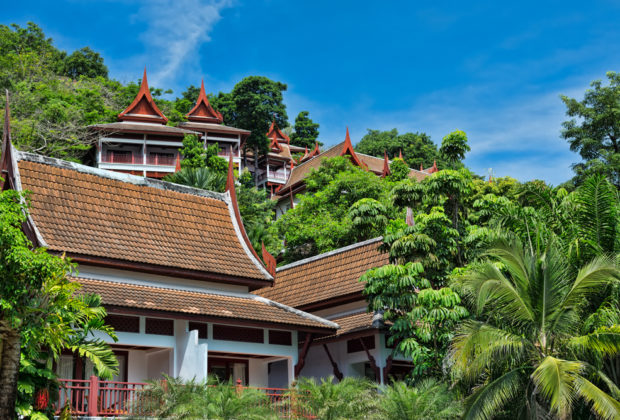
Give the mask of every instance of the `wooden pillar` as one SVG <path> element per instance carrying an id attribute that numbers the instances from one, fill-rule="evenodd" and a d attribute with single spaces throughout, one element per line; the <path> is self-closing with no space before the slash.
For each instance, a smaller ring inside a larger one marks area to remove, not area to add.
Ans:
<path id="1" fill-rule="evenodd" d="M 337 364 L 333 359 L 331 354 L 326 344 L 323 344 L 323 347 L 327 355 L 329 360 L 332 365 L 333 372 L 335 377 L 340 381 L 342 381 L 343 377 L 342 373 L 339 369 Z"/>
<path id="2" fill-rule="evenodd" d="M 313 333 L 307 333 L 305 338 L 304 345 L 300 354 L 299 355 L 298 362 L 295 366 L 295 377 L 296 379 L 299 375 L 299 374 L 303 368 L 305 363 L 305 358 L 309 349 L 310 346 L 314 338 L 312 334 Z"/>
<path id="3" fill-rule="evenodd" d="M 381 381 L 380 373 L 381 374 L 380 370 L 376 363 L 376 361 L 372 355 L 370 353 L 363 340 L 363 338 L 359 338 L 359 340 L 365 352 L 366 353 L 372 368 L 375 373 L 375 378 L 377 382 Z"/>

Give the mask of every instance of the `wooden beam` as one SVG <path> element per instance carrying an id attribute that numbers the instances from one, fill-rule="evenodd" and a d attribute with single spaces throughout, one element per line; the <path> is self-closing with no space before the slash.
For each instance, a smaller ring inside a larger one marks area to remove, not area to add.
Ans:
<path id="1" fill-rule="evenodd" d="M 366 353 L 372 368 L 375 373 L 375 378 L 378 383 L 381 379 L 380 375 L 381 373 L 379 368 L 376 363 L 376 361 L 372 355 L 370 353 L 364 342 L 363 338 L 359 338 L 359 340 L 365 352 Z"/>
<path id="2" fill-rule="evenodd" d="M 342 381 L 343 377 L 342 373 L 339 369 L 337 364 L 333 359 L 331 354 L 326 344 L 323 344 L 323 347 L 327 355 L 329 360 L 332 365 L 334 376 L 340 381 Z"/>
<path id="3" fill-rule="evenodd" d="M 305 363 L 305 358 L 312 342 L 314 338 L 313 333 L 307 333 L 302 350 L 299 356 L 298 362 L 295 366 L 294 374 L 296 379 L 299 375 L 299 374 L 303 368 Z"/>

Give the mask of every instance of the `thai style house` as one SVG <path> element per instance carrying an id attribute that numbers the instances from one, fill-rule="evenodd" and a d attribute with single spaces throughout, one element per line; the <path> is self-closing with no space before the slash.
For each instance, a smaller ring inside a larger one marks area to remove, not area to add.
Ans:
<path id="1" fill-rule="evenodd" d="M 388 175 L 390 171 L 389 166 L 391 163 L 386 156 L 379 158 L 355 152 L 353 145 L 351 141 L 348 128 L 347 128 L 344 142 L 338 144 L 319 154 L 318 146 L 310 153 L 302 158 L 300 164 L 294 167 L 286 182 L 280 186 L 273 197 L 277 201 L 276 212 L 276 217 L 279 217 L 295 205 L 299 201 L 296 196 L 306 191 L 305 180 L 313 169 L 318 169 L 324 159 L 339 156 L 347 156 L 354 165 L 365 169 L 379 176 L 384 176 Z M 411 169 L 409 175 L 410 178 L 421 180 L 428 176 L 433 172 L 437 170 L 436 164 L 433 165 L 434 170 L 419 170 Z"/>
<path id="2" fill-rule="evenodd" d="M 105 124 L 97 124 L 88 127 L 97 135 L 96 167 L 151 178 L 161 178 L 178 170 L 183 137 L 188 134 L 195 135 L 202 139 L 205 147 L 217 143 L 220 149 L 219 156 L 226 157 L 232 156 L 236 166 L 240 167 L 241 161 L 240 148 L 250 132 L 249 131 L 223 125 L 222 115 L 212 108 L 206 96 L 203 82 L 197 102 L 194 107 L 186 116 L 188 120 L 175 127 L 167 125 L 168 119 L 157 106 L 150 93 L 145 69 L 140 88 L 133 102 L 118 115 L 118 122 Z"/>
<path id="3" fill-rule="evenodd" d="M 34 245 L 47 248 L 49 253 L 65 254 L 79 266 L 72 280 L 81 283 L 84 293 L 98 293 L 108 313 L 107 322 L 116 329 L 118 341 L 102 336 L 113 348 L 121 365 L 117 380 L 133 382 L 159 378 L 164 373 L 175 377 L 203 379 L 209 372 L 223 379 L 233 378 L 249 385 L 287 387 L 291 382 L 302 358 L 297 343 L 306 336 L 323 337 L 334 335 L 338 327 L 336 323 L 249 292 L 273 285 L 276 261 L 264 251 L 265 266 L 249 242 L 237 208 L 231 156 L 226 193 L 215 193 L 124 173 L 115 172 L 17 151 L 10 143 L 9 128 L 6 124 L 2 156 L 0 190 L 31 191 L 29 218 L 23 230 Z M 62 378 L 89 378 L 94 368 L 75 355 L 67 353 L 57 365 Z"/>
<path id="4" fill-rule="evenodd" d="M 248 151 L 248 169 L 257 176 L 257 186 L 269 190 L 272 196 L 277 189 L 286 183 L 289 178 L 294 167 L 295 161 L 293 155 L 304 153 L 306 149 L 295 145 L 291 145 L 289 136 L 281 131 L 274 119 L 271 124 L 266 136 L 270 141 L 268 154 L 259 157 L 257 163 L 252 150 Z"/>
<path id="5" fill-rule="evenodd" d="M 341 327 L 335 334 L 321 337 L 310 335 L 304 341 L 302 348 L 308 348 L 306 357 L 300 360 L 301 365 L 300 376 L 322 378 L 332 375 L 338 379 L 348 376 L 367 377 L 380 383 L 386 383 L 390 377 L 402 378 L 411 368 L 411 363 L 403 358 L 392 357 L 392 349 L 387 346 L 386 331 L 381 314 L 367 313 L 367 303 L 361 293 L 365 285 L 357 280 L 369 269 L 388 264 L 388 255 L 378 250 L 382 238 L 376 238 L 302 260 L 277 268 L 275 285 L 254 292 L 258 295 L 278 301 L 337 323 Z"/>

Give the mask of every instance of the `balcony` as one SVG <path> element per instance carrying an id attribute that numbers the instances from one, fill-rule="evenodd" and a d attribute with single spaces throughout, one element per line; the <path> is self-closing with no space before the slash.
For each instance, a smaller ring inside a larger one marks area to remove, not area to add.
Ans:
<path id="1" fill-rule="evenodd" d="M 290 170 L 279 169 L 274 171 L 270 170 L 265 171 L 259 175 L 258 180 L 259 183 L 264 182 L 272 182 L 276 183 L 285 184 L 288 179 L 290 175 Z"/>
<path id="2" fill-rule="evenodd" d="M 114 170 L 134 170 L 143 171 L 166 172 L 175 172 L 177 153 L 151 152 L 147 152 L 145 163 L 144 157 L 140 151 L 105 151 L 101 153 L 101 157 L 98 165 L 100 168 Z"/>

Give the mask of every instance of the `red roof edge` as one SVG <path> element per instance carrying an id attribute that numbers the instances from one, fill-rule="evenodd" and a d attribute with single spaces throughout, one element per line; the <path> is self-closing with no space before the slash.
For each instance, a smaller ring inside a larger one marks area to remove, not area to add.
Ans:
<path id="1" fill-rule="evenodd" d="M 265 243 L 261 241 L 262 251 L 263 260 L 266 265 L 267 270 L 275 279 L 276 271 L 276 261 L 274 257 L 268 252 L 264 244 Z"/>
<path id="2" fill-rule="evenodd" d="M 353 163 L 359 167 L 366 168 L 366 166 L 358 157 L 355 152 L 350 138 L 349 130 L 347 126 L 345 140 L 342 151 L 341 150 L 340 156 L 349 155 Z"/>
<path id="3" fill-rule="evenodd" d="M 315 147 L 312 152 L 308 155 L 309 158 L 317 156 L 320 154 L 320 151 L 318 142 L 315 142 Z"/>
<path id="4" fill-rule="evenodd" d="M 278 136 L 286 140 L 287 144 L 289 144 L 290 140 L 289 136 L 282 132 L 279 128 L 277 124 L 274 119 L 271 124 L 269 129 L 266 135 L 268 138 L 272 138 L 277 141 Z"/>
<path id="5" fill-rule="evenodd" d="M 309 156 L 308 152 L 308 148 L 306 145 L 305 150 L 305 152 L 303 156 L 301 157 L 299 161 L 300 163 L 306 160 Z"/>
<path id="6" fill-rule="evenodd" d="M 264 265 L 250 241 L 245 230 L 241 217 L 239 209 L 236 195 L 234 173 L 233 158 L 231 153 L 229 158 L 229 162 L 226 186 L 226 192 L 229 192 L 234 214 L 243 240 L 254 256 L 261 265 L 269 272 L 268 268 Z"/>
<path id="7" fill-rule="evenodd" d="M 384 164 L 381 177 L 383 178 L 390 175 L 391 174 L 388 157 L 386 151 L 384 151 Z"/>
<path id="8" fill-rule="evenodd" d="M 12 152 L 13 152 L 10 129 L 10 111 L 9 94 L 8 89 L 5 90 L 6 96 L 2 142 L 0 168 L 0 192 L 12 187 L 15 188 L 11 179 L 14 175 L 12 166 L 13 160 Z"/>
<path id="9" fill-rule="evenodd" d="M 223 118 L 222 114 L 211 106 L 205 91 L 204 84 L 204 80 L 201 80 L 201 87 L 199 95 L 196 103 L 194 107 L 186 114 L 186 118 L 190 121 L 201 122 L 211 122 L 219 124 L 223 124 Z M 200 115 L 199 112 L 202 105 L 207 115 Z"/>
<path id="10" fill-rule="evenodd" d="M 148 122 L 159 122 L 162 124 L 166 124 L 168 120 L 156 105 L 150 93 L 147 78 L 146 68 L 145 66 L 140 88 L 133 102 L 123 111 L 118 115 L 118 119 L 122 121 L 126 120 Z M 144 98 L 150 107 L 151 113 L 145 114 L 131 115 L 131 113 Z"/>

